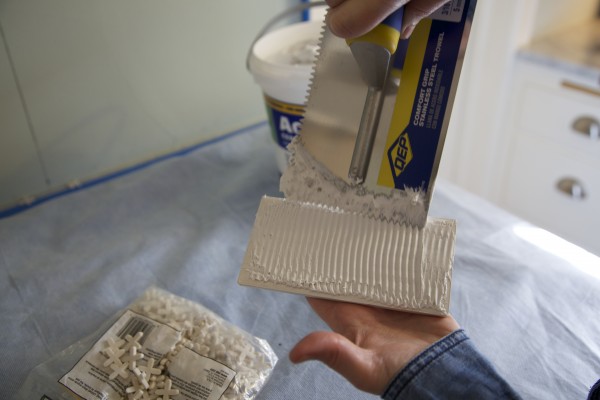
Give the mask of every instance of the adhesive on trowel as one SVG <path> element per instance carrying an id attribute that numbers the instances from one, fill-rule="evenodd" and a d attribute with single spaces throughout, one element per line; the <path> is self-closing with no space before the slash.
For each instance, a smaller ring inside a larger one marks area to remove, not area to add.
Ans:
<path id="1" fill-rule="evenodd" d="M 456 225 L 454 221 L 430 218 L 427 214 L 457 85 L 476 0 L 452 0 L 433 16 L 419 23 L 409 42 L 400 43 L 394 62 L 394 76 L 386 80 L 380 112 L 364 177 L 356 180 L 350 169 L 369 86 L 364 81 L 348 45 L 325 27 L 301 132 L 289 147 L 293 156 L 280 184 L 287 199 L 264 198 L 261 203 L 239 278 L 241 284 L 307 295 L 375 305 L 389 308 L 441 315 L 448 313 Z"/>

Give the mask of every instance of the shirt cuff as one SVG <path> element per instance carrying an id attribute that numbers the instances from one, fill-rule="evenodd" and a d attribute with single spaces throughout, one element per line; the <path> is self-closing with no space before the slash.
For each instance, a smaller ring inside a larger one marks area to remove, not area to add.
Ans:
<path id="1" fill-rule="evenodd" d="M 412 399 L 425 399 L 438 398 L 453 399 L 476 398 L 481 400 L 502 398 L 511 399 L 520 399 L 520 397 L 498 373 L 488 360 L 476 350 L 470 339 L 463 330 L 459 329 L 430 346 L 415 358 L 396 376 L 382 396 L 385 400 Z"/>

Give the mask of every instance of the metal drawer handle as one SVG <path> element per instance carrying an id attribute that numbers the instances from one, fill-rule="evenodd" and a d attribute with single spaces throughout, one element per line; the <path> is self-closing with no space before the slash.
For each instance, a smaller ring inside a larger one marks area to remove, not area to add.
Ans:
<path id="1" fill-rule="evenodd" d="M 583 186 L 577 179 L 571 178 L 562 178 L 557 182 L 556 186 L 560 192 L 565 194 L 575 200 L 583 200 L 587 195 L 586 191 L 585 191 Z"/>
<path id="2" fill-rule="evenodd" d="M 596 119 L 592 117 L 584 116 L 575 120 L 572 126 L 575 132 L 583 134 L 589 136 L 593 140 L 600 140 L 600 122 Z"/>

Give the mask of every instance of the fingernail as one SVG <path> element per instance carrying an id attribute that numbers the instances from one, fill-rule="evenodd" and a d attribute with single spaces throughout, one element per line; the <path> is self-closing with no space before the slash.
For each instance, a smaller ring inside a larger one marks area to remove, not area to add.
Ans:
<path id="1" fill-rule="evenodd" d="M 339 36 L 339 35 L 337 32 L 337 27 L 335 23 L 332 23 L 332 18 L 331 12 L 328 12 L 325 16 L 325 20 L 326 24 L 329 29 L 334 35 Z"/>
<path id="2" fill-rule="evenodd" d="M 416 24 L 412 24 L 405 27 L 402 32 L 400 38 L 404 40 L 409 38 L 413 32 L 416 26 Z"/>
<path id="3" fill-rule="evenodd" d="M 303 357 L 297 356 L 290 354 L 289 356 L 289 360 L 294 364 L 298 364 L 303 362 L 307 360 Z"/>

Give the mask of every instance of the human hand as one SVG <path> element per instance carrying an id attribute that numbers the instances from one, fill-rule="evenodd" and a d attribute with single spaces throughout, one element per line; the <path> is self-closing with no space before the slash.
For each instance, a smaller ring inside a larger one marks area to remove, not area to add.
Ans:
<path id="1" fill-rule="evenodd" d="M 371 30 L 387 17 L 400 7 L 405 6 L 401 38 L 406 39 L 411 35 L 415 27 L 419 21 L 428 16 L 439 8 L 449 0 L 380 0 L 376 1 L 354 0 L 325 0 L 330 8 L 328 16 L 328 23 L 331 30 L 334 34 L 344 38 L 351 38 L 363 35 Z"/>
<path id="2" fill-rule="evenodd" d="M 310 360 L 319 360 L 343 376 L 357 388 L 364 391 L 379 395 L 383 393 L 391 381 L 408 362 L 436 341 L 459 329 L 459 325 L 451 316 L 439 317 L 408 313 L 348 303 L 320 299 L 306 298 L 315 311 L 331 328 L 333 332 L 313 332 L 298 342 L 288 356 L 294 364 Z"/>

